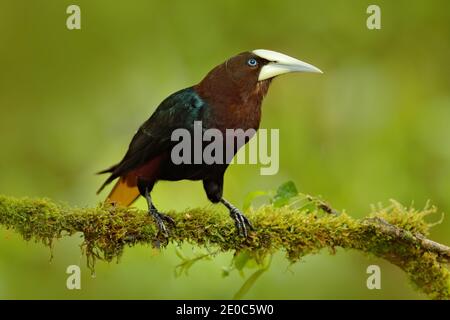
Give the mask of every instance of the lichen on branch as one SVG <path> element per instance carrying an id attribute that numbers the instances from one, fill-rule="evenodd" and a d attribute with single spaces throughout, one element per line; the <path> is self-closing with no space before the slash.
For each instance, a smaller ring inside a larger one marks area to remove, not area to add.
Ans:
<path id="1" fill-rule="evenodd" d="M 169 242 L 178 243 L 186 242 L 200 246 L 216 247 L 219 252 L 231 251 L 236 252 L 247 251 L 258 261 L 263 261 L 266 256 L 280 250 L 285 251 L 288 261 L 295 262 L 305 255 L 317 253 L 326 247 L 333 253 L 336 248 L 353 249 L 388 260 L 402 269 L 418 289 L 434 299 L 450 299 L 450 275 L 448 267 L 450 260 L 450 248 L 426 238 L 432 225 L 424 220 L 426 216 L 437 211 L 434 207 L 427 206 L 422 210 L 405 207 L 394 201 L 386 208 L 379 208 L 363 219 L 355 219 L 345 213 L 339 215 L 327 214 L 318 206 L 316 210 L 296 209 L 289 206 L 278 207 L 267 205 L 255 210 L 249 209 L 247 214 L 256 229 L 245 240 L 236 234 L 233 222 L 227 215 L 209 208 L 190 209 L 183 212 L 167 212 L 176 222 L 168 239 L 158 237 L 154 221 L 146 212 L 135 208 L 124 208 L 107 205 L 100 205 L 95 208 L 76 208 L 59 204 L 47 199 L 14 198 L 0 195 L 0 225 L 19 233 L 27 240 L 34 240 L 51 247 L 54 240 L 80 232 L 83 236 L 83 250 L 87 258 L 88 266 L 92 268 L 96 260 L 110 261 L 121 256 L 125 246 L 132 246 L 138 244 L 164 245 Z"/>

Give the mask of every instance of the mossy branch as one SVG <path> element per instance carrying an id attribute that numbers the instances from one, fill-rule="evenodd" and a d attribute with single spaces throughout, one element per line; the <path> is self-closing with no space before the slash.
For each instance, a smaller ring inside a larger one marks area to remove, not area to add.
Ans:
<path id="1" fill-rule="evenodd" d="M 390 207 L 377 209 L 364 219 L 355 219 L 344 213 L 339 215 L 325 214 L 319 209 L 313 212 L 284 207 L 278 208 L 268 205 L 247 213 L 256 228 L 246 240 L 237 236 L 232 220 L 225 214 L 217 212 L 210 208 L 188 210 L 184 212 L 167 212 L 176 220 L 176 226 L 172 228 L 169 241 L 177 243 L 187 242 L 201 246 L 214 246 L 220 251 L 247 251 L 258 261 L 262 261 L 265 256 L 279 250 L 284 250 L 289 260 L 293 263 L 303 256 L 316 253 L 325 247 L 334 253 L 336 248 L 355 249 L 387 260 L 404 270 L 415 285 L 432 299 L 450 299 L 450 281 L 448 265 L 450 260 L 450 248 L 426 238 L 432 225 L 424 221 L 424 217 L 437 210 L 433 207 L 427 207 L 420 211 L 413 208 L 407 208 L 392 200 Z M 84 237 L 83 248 L 88 260 L 88 265 L 92 268 L 96 259 L 108 261 L 120 257 L 125 246 L 132 246 L 136 244 L 159 244 L 162 239 L 157 239 L 157 231 L 153 220 L 146 212 L 133 208 L 124 208 L 101 205 L 95 208 L 73 208 L 45 199 L 18 199 L 0 195 L 0 225 L 18 232 L 27 240 L 36 240 L 50 247 L 55 239 L 81 232 Z"/>

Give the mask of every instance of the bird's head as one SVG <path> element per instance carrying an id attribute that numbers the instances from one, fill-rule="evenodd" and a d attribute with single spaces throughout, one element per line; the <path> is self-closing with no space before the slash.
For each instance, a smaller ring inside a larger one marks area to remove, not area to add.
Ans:
<path id="1" fill-rule="evenodd" d="M 299 72 L 322 73 L 322 71 L 316 67 L 312 65 L 281 53 L 269 50 L 262 49 L 258 49 L 250 52 L 244 52 L 231 58 L 224 63 L 227 71 L 232 78 L 237 81 L 244 80 L 252 82 L 268 80 L 280 75 L 295 72 Z"/>
<path id="2" fill-rule="evenodd" d="M 242 92 L 248 94 L 253 92 L 257 92 L 263 95 L 266 93 L 270 81 L 275 77 L 284 74 L 295 72 L 323 73 L 320 69 L 312 65 L 281 53 L 269 50 L 261 49 L 251 51 L 243 52 L 229 59 L 209 72 L 200 85 L 204 87 L 214 88 L 223 92 L 228 88 L 237 87 Z"/>

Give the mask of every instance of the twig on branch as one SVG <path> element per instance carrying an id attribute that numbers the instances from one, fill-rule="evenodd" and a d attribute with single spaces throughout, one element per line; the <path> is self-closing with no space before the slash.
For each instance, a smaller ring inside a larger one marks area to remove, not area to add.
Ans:
<path id="1" fill-rule="evenodd" d="M 368 218 L 367 221 L 372 221 L 376 223 L 376 227 L 380 229 L 383 234 L 387 235 L 391 235 L 392 237 L 400 239 L 400 240 L 409 242 L 413 246 L 418 246 L 435 253 L 446 261 L 450 261 L 450 247 L 441 244 L 426 238 L 422 235 L 418 233 L 414 234 L 410 232 L 404 230 L 396 226 L 391 224 L 384 219 L 379 217 L 373 218 Z"/>
<path id="2" fill-rule="evenodd" d="M 393 201 L 388 208 L 380 209 L 364 219 L 355 219 L 344 213 L 339 215 L 323 214 L 320 209 L 312 212 L 293 209 L 287 206 L 280 208 L 265 206 L 247 213 L 255 228 L 246 240 L 237 236 L 232 222 L 224 212 L 220 213 L 210 208 L 191 209 L 184 212 L 167 212 L 174 218 L 176 225 L 171 231 L 169 239 L 157 239 L 157 230 L 151 217 L 144 211 L 133 208 L 124 208 L 101 205 L 95 208 L 74 208 L 58 204 L 46 199 L 19 199 L 0 195 L 0 225 L 19 233 L 27 240 L 35 240 L 51 247 L 54 240 L 80 232 L 84 235 L 83 246 L 89 267 L 93 268 L 96 259 L 110 261 L 121 256 L 124 247 L 139 244 L 179 243 L 186 242 L 201 246 L 215 246 L 219 252 L 247 250 L 257 261 L 263 261 L 265 256 L 279 250 L 285 250 L 288 260 L 294 262 L 308 254 L 318 253 L 321 249 L 328 248 L 333 254 L 337 247 L 360 250 L 365 253 L 386 259 L 404 270 L 416 287 L 433 299 L 450 299 L 450 273 L 448 267 L 450 260 L 450 248 L 426 238 L 431 225 L 425 221 L 424 217 L 437 211 L 434 207 L 427 207 L 419 211 L 412 208 L 407 208 Z"/>

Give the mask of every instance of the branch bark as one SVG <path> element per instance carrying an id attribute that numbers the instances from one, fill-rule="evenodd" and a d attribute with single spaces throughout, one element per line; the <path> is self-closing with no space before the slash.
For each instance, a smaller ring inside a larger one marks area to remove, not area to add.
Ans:
<path id="1" fill-rule="evenodd" d="M 259 261 L 263 261 L 265 256 L 279 250 L 285 250 L 287 259 L 293 262 L 308 254 L 314 254 L 327 247 L 333 254 L 337 248 L 353 249 L 388 260 L 405 271 L 414 285 L 432 299 L 450 299 L 450 274 L 448 266 L 450 261 L 450 248 L 426 238 L 431 226 L 424 218 L 430 214 L 436 212 L 436 208 L 428 206 L 421 210 L 405 207 L 394 201 L 386 208 L 381 208 L 371 213 L 366 219 L 355 219 L 344 213 L 337 216 L 328 214 L 321 208 L 311 211 L 304 211 L 288 207 L 276 208 L 272 206 L 265 206 L 247 213 L 256 229 L 247 239 L 240 238 L 235 232 L 234 225 L 226 213 L 207 208 L 190 209 L 183 212 L 168 212 L 176 222 L 168 239 L 159 237 L 153 220 L 146 212 L 135 208 L 125 208 L 100 205 L 95 208 L 77 208 L 59 204 L 47 199 L 20 199 L 0 195 L 0 225 L 19 233 L 27 240 L 39 241 L 51 247 L 54 240 L 77 233 L 83 233 L 83 250 L 87 258 L 88 266 L 93 268 L 96 259 L 109 261 L 120 257 L 125 247 L 140 244 L 149 244 L 163 247 L 170 242 L 178 243 L 187 242 L 200 246 L 214 246 L 219 251 L 246 251 Z"/>

